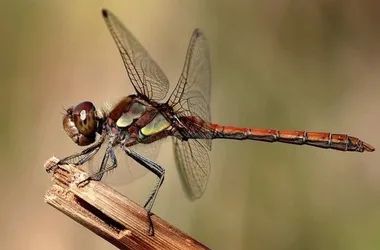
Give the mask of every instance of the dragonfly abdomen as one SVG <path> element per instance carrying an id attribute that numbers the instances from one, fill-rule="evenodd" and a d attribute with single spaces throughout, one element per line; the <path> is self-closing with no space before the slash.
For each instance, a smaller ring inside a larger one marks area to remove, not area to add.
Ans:
<path id="1" fill-rule="evenodd" d="M 362 152 L 367 151 L 371 152 L 375 150 L 375 148 L 355 137 L 349 136 L 345 134 L 336 134 L 320 132 L 295 131 L 291 131 L 267 129 L 245 128 L 226 126 L 222 126 L 215 124 L 210 124 L 214 132 L 212 137 L 215 138 L 243 140 L 253 140 L 271 142 L 278 142 L 302 145 L 308 145 L 322 148 L 339 150 L 344 151 L 353 151 Z"/>

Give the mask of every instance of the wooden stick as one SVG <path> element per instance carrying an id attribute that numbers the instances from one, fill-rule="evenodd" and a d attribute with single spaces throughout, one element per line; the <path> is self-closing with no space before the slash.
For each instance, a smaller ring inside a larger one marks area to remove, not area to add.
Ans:
<path id="1" fill-rule="evenodd" d="M 99 181 L 89 181 L 82 184 L 78 185 L 81 181 L 85 180 L 88 175 L 82 170 L 74 166 L 68 165 L 57 165 L 59 159 L 53 157 L 45 163 L 46 172 L 53 172 L 53 179 L 55 183 L 46 193 L 44 197 L 46 202 L 92 231 L 120 249 L 189 249 L 193 250 L 198 249 L 210 249 L 160 218 L 156 215 L 152 215 L 152 219 L 155 231 L 154 236 L 148 236 L 148 222 L 147 213 L 145 209 Z"/>

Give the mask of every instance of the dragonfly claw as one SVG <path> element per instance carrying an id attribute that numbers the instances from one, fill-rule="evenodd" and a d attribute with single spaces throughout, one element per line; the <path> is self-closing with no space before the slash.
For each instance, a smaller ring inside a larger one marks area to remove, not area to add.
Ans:
<path id="1" fill-rule="evenodd" d="M 84 179 L 79 182 L 78 185 L 81 185 L 88 182 L 92 180 L 95 181 L 100 181 L 101 178 L 98 173 L 96 173 L 92 175 L 87 177 L 87 178 Z"/>
<path id="2" fill-rule="evenodd" d="M 79 187 L 84 186 L 87 184 L 88 184 L 89 181 L 92 180 L 91 175 L 90 177 L 84 178 L 84 179 L 79 181 L 76 185 Z"/>
<path id="3" fill-rule="evenodd" d="M 154 228 L 153 223 L 151 217 L 152 213 L 151 215 L 151 212 L 148 212 L 147 216 L 148 216 L 149 225 L 148 234 L 150 236 L 154 236 Z"/>

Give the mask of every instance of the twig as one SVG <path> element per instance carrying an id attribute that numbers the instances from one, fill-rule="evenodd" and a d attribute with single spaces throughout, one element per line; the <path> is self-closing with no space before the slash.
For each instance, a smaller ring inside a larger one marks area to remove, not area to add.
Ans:
<path id="1" fill-rule="evenodd" d="M 59 160 L 54 156 L 45 163 L 45 168 L 48 172 L 52 172 L 55 183 L 46 193 L 44 197 L 46 202 L 108 241 L 112 244 L 121 249 L 210 249 L 155 215 L 151 215 L 155 231 L 155 236 L 148 236 L 148 219 L 145 209 L 104 184 L 96 181 L 90 181 L 84 184 L 77 185 L 88 176 L 87 174 L 79 168 L 69 165 L 57 165 Z"/>

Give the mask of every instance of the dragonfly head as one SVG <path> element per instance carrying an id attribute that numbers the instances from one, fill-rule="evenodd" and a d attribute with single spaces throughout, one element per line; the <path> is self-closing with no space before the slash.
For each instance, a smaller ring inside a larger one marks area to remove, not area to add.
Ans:
<path id="1" fill-rule="evenodd" d="M 68 136 L 77 144 L 80 146 L 86 146 L 92 144 L 95 140 L 99 122 L 98 118 L 97 118 L 95 106 L 90 101 L 86 101 L 78 104 L 67 109 L 63 117 L 63 127 Z"/>

